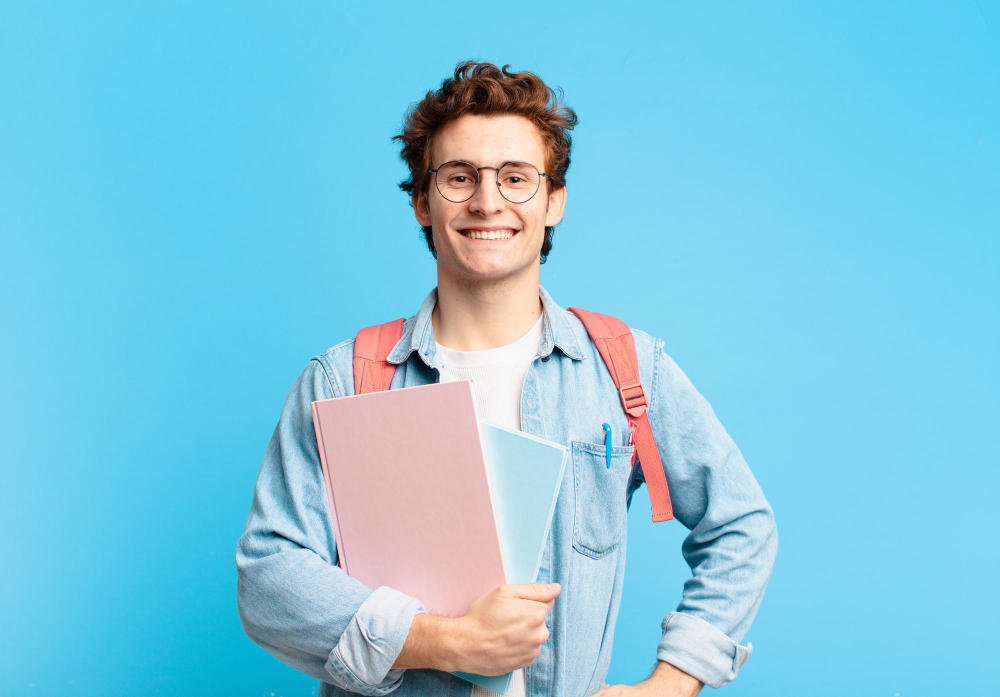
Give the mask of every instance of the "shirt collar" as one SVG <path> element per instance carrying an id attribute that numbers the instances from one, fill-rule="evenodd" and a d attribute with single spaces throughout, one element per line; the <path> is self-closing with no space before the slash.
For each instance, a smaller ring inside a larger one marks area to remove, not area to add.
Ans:
<path id="1" fill-rule="evenodd" d="M 431 319 L 432 312 L 437 302 L 437 287 L 435 286 L 427 295 L 416 315 L 405 321 L 401 338 L 387 357 L 388 362 L 398 365 L 406 360 L 415 350 L 428 367 L 440 369 L 442 365 L 441 359 L 436 350 Z M 539 295 L 543 305 L 542 337 L 538 357 L 548 356 L 556 346 L 567 356 L 576 360 L 584 360 L 585 354 L 581 351 L 578 330 L 570 321 L 569 314 L 555 302 L 543 286 L 539 285 Z"/>

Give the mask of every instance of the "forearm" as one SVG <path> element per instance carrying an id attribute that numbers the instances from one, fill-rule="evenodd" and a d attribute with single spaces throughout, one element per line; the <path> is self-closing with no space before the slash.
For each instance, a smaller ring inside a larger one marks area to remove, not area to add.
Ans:
<path id="1" fill-rule="evenodd" d="M 685 672 L 670 664 L 661 660 L 657 662 L 656 667 L 646 682 L 655 688 L 657 695 L 670 695 L 674 697 L 696 697 L 703 687 L 704 683 Z"/>
<path id="2" fill-rule="evenodd" d="M 460 670 L 457 664 L 459 653 L 458 647 L 459 641 L 457 619 L 422 613 L 414 618 L 402 650 L 393 665 L 392 669 L 426 668 L 444 671 Z"/>

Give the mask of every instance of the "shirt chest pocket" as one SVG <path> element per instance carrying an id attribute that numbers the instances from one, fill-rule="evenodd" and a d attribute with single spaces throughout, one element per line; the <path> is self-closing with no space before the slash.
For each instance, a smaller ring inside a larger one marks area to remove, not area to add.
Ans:
<path id="1" fill-rule="evenodd" d="M 609 468 L 604 445 L 572 440 L 571 449 L 574 483 L 574 499 L 575 503 L 573 537 L 573 547 L 578 552 L 595 559 L 603 557 L 616 549 L 626 533 L 627 507 L 626 503 L 628 482 L 631 475 L 634 446 L 612 446 Z"/>

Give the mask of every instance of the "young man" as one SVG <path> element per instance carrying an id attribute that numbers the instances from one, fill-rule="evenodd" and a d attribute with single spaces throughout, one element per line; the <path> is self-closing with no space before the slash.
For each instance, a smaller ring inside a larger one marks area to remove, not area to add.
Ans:
<path id="1" fill-rule="evenodd" d="M 681 605 L 662 617 L 656 667 L 647 679 L 635 685 L 605 686 L 624 577 L 627 511 L 633 491 L 643 483 L 643 466 L 626 440 L 628 421 L 610 372 L 579 318 L 559 306 L 539 283 L 539 271 L 564 210 L 573 114 L 538 77 L 483 63 L 466 63 L 409 112 L 400 141 L 412 176 L 403 183 L 437 265 L 437 286 L 408 321 L 387 360 L 397 366 L 391 388 L 474 377 L 480 414 L 487 418 L 566 445 L 572 450 L 536 584 L 501 586 L 482 595 L 461 618 L 434 617 L 415 599 L 389 587 L 369 588 L 340 571 L 310 410 L 310 401 L 354 394 L 352 338 L 313 358 L 291 389 L 258 476 L 252 508 L 237 549 L 239 611 L 247 634 L 271 654 L 322 681 L 320 695 L 474 696 L 494 694 L 454 676 L 449 671 L 495 674 L 516 671 L 509 695 L 691 696 L 706 683 L 716 688 L 734 679 L 753 647 L 740 645 L 760 605 L 776 554 L 777 538 L 772 511 L 741 455 L 708 404 L 664 350 L 664 341 L 632 328 L 649 418 L 668 482 L 676 518 L 690 530 L 681 550 L 694 575 L 684 583 Z M 604 422 L 619 436 L 606 462 Z"/>

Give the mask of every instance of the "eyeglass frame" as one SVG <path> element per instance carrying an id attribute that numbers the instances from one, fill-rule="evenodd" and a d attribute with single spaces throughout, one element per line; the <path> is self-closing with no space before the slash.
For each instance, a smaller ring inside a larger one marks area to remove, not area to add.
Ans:
<path id="1" fill-rule="evenodd" d="M 503 163 L 498 167 L 488 166 L 477 167 L 471 163 L 464 161 L 456 160 L 452 160 L 443 163 L 436 168 L 428 169 L 426 173 L 435 173 L 434 180 L 435 188 L 445 200 L 455 203 L 463 203 L 471 199 L 478 192 L 478 188 L 481 182 L 480 170 L 487 169 L 494 169 L 497 173 L 497 177 L 496 182 L 499 192 L 505 200 L 515 205 L 528 202 L 536 195 L 540 187 L 542 176 L 551 182 L 551 178 L 547 173 L 538 171 L 538 168 L 530 162 L 518 161 L 507 161 Z M 532 195 L 523 201 L 511 201 L 503 192 L 498 175 L 500 170 L 509 164 L 522 165 L 528 165 L 534 168 L 539 175 L 539 181 L 535 191 Z M 476 187 L 468 198 L 458 201 L 454 201 L 443 194 L 440 190 L 436 174 L 439 169 L 450 164 L 458 164 L 467 165 L 476 172 Z"/>

